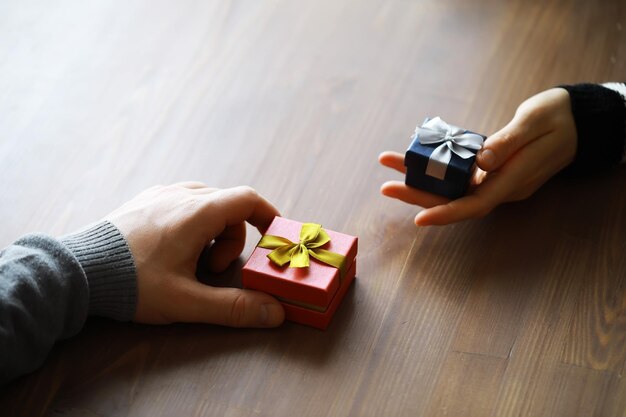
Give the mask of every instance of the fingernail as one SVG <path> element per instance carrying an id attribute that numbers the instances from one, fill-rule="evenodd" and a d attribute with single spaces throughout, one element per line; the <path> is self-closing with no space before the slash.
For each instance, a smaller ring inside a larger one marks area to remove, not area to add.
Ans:
<path id="1" fill-rule="evenodd" d="M 485 169 L 493 166 L 495 163 L 496 158 L 494 153 L 492 150 L 488 149 L 484 149 L 480 152 L 479 156 L 481 163 Z"/>
<path id="2" fill-rule="evenodd" d="M 284 312 L 281 306 L 277 304 L 263 304 L 260 306 L 259 317 L 260 325 L 267 327 L 274 327 L 282 323 L 284 316 Z"/>

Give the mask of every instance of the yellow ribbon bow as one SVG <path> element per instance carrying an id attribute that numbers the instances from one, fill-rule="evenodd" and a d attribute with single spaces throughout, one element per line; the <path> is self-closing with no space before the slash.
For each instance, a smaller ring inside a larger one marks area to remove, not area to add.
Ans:
<path id="1" fill-rule="evenodd" d="M 330 265 L 340 270 L 341 278 L 344 274 L 346 257 L 340 254 L 319 248 L 331 240 L 328 234 L 322 228 L 321 224 L 308 223 L 304 223 L 301 229 L 299 242 L 295 243 L 283 237 L 271 235 L 264 235 L 257 246 L 268 249 L 274 249 L 266 256 L 273 262 L 281 267 L 288 263 L 290 267 L 309 267 L 309 257 L 312 257 L 323 263 Z"/>

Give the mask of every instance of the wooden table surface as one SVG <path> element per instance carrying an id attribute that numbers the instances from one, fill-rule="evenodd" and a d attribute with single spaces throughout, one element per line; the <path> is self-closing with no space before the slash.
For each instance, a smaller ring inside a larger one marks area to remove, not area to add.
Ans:
<path id="1" fill-rule="evenodd" d="M 326 332 L 290 323 L 273 330 L 237 330 L 208 325 L 146 326 L 91 318 L 80 335 L 57 345 L 42 368 L 0 390 L 1 415 L 298 416 L 626 416 L 626 289 L 626 170 L 584 179 L 552 181 L 527 201 L 500 207 L 486 218 L 438 228 L 414 228 L 412 218 L 419 209 L 380 196 L 379 185 L 402 176 L 377 165 L 377 154 L 385 149 L 403 151 L 417 121 L 435 115 L 488 135 L 504 125 L 524 98 L 563 82 L 624 80 L 626 72 L 626 5 L 624 1 L 454 0 L 390 1 L 377 0 L 255 1 L 62 1 L 42 3 L 12 1 L 0 3 L 0 155 L 2 247 L 28 231 L 62 234 L 98 219 L 146 187 L 194 179 L 219 188 L 248 183 L 277 205 L 284 216 L 360 236 L 358 279 Z M 237 281 L 238 264 L 225 276 L 211 278 L 219 285 Z M 252 230 L 242 261 L 248 256 L 259 235 Z"/>

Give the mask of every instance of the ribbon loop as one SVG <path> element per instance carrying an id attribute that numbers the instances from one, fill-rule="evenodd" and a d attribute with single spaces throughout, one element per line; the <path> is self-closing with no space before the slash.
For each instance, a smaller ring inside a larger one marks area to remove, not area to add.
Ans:
<path id="1" fill-rule="evenodd" d="M 318 261 L 339 269 L 342 278 L 345 272 L 346 257 L 340 254 L 319 248 L 332 240 L 321 225 L 312 223 L 303 223 L 300 233 L 300 241 L 295 243 L 283 237 L 271 235 L 267 235 L 263 236 L 257 246 L 273 250 L 267 256 L 271 261 L 281 267 L 287 264 L 293 268 L 309 267 L 310 263 L 310 256 Z"/>
<path id="2" fill-rule="evenodd" d="M 461 128 L 447 123 L 439 117 L 427 120 L 427 121 L 416 128 L 414 136 L 419 139 L 420 144 L 426 145 L 442 143 L 434 149 L 429 159 L 426 171 L 427 175 L 443 180 L 453 153 L 464 159 L 468 159 L 476 154 L 470 150 L 478 151 L 482 146 L 484 139 L 481 135 L 467 131 Z"/>
<path id="3" fill-rule="evenodd" d="M 294 252 L 297 247 L 290 245 L 286 245 L 279 247 L 274 250 L 267 255 L 270 260 L 278 265 L 282 267 L 289 262 L 293 257 Z"/>

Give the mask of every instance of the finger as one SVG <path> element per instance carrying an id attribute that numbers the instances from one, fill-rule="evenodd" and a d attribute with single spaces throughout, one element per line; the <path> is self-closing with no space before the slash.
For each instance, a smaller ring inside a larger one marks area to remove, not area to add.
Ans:
<path id="1" fill-rule="evenodd" d="M 216 273 L 220 273 L 227 269 L 232 262 L 239 257 L 245 245 L 246 231 L 245 225 L 243 222 L 235 225 L 227 226 L 221 234 L 216 237 L 208 252 L 207 259 L 207 265 L 210 271 Z"/>
<path id="2" fill-rule="evenodd" d="M 174 186 L 191 189 L 196 189 L 209 188 L 204 183 L 195 181 L 184 181 L 182 182 L 174 183 L 173 186 Z"/>
<path id="3" fill-rule="evenodd" d="M 381 186 L 381 193 L 386 196 L 398 199 L 409 204 L 417 205 L 421 207 L 431 207 L 447 203 L 450 200 L 440 196 L 424 191 L 407 186 L 405 183 L 398 181 L 388 181 Z"/>
<path id="4" fill-rule="evenodd" d="M 549 131 L 548 125 L 537 120 L 537 118 L 534 113 L 525 111 L 516 114 L 512 121 L 500 130 L 486 139 L 482 149 L 478 152 L 476 160 L 478 166 L 485 171 L 493 171 L 498 169 L 518 151 L 525 146 L 545 134 Z"/>
<path id="5" fill-rule="evenodd" d="M 199 195 L 206 194 L 210 194 L 220 190 L 218 189 L 220 188 L 206 187 L 204 188 L 197 188 L 189 189 L 188 192 L 192 194 Z"/>
<path id="6" fill-rule="evenodd" d="M 217 191 L 206 196 L 203 213 L 207 220 L 204 224 L 207 228 L 206 232 L 208 236 L 217 236 L 221 234 L 227 226 L 239 224 L 245 221 L 253 225 L 262 233 L 265 231 L 275 217 L 280 215 L 279 211 L 268 201 L 257 193 L 253 188 L 245 186 L 241 186 Z"/>
<path id="7" fill-rule="evenodd" d="M 218 188 L 213 187 L 209 187 L 204 184 L 200 182 L 195 182 L 191 181 L 189 182 L 182 182 L 174 184 L 173 183 L 173 187 L 177 187 L 182 188 L 186 191 L 192 194 L 198 195 L 199 194 L 209 194 L 219 190 Z"/>
<path id="8" fill-rule="evenodd" d="M 406 173 L 406 168 L 404 164 L 404 155 L 399 153 L 390 151 L 387 151 L 380 154 L 378 160 L 379 158 L 379 163 L 383 165 L 396 170 L 403 174 Z"/>
<path id="9" fill-rule="evenodd" d="M 470 195 L 456 200 L 451 201 L 446 204 L 438 205 L 422 211 L 415 216 L 415 224 L 418 226 L 445 225 L 472 218 L 483 217 L 493 208 L 488 202 L 479 196 L 474 195 Z"/>
<path id="10" fill-rule="evenodd" d="M 575 143 L 563 144 L 563 135 L 556 131 L 549 133 L 528 145 L 511 160 L 502 170 L 502 180 L 493 182 L 493 186 L 497 184 L 503 201 L 515 201 L 527 198 L 551 177 L 571 163 L 572 157 L 575 153 Z M 500 188 L 500 183 L 507 184 Z M 569 145 L 569 150 L 564 149 Z"/>
<path id="11" fill-rule="evenodd" d="M 180 288 L 179 299 L 175 306 L 175 310 L 172 314 L 174 322 L 200 322 L 235 327 L 276 327 L 284 321 L 284 310 L 282 306 L 276 299 L 262 292 L 232 288 L 218 288 L 205 285 L 194 280 L 186 280 L 184 286 Z"/>
<path id="12" fill-rule="evenodd" d="M 487 172 L 479 168 L 476 168 L 472 174 L 470 178 L 470 181 L 468 190 L 467 194 L 471 194 L 473 189 L 474 189 L 478 186 L 484 181 L 488 174 Z"/>

